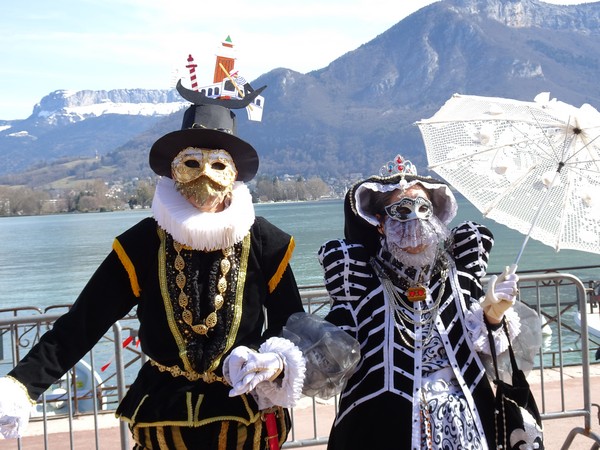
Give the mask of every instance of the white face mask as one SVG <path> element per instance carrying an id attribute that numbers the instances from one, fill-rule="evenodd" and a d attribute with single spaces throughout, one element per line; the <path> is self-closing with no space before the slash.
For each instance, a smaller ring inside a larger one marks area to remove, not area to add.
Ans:
<path id="1" fill-rule="evenodd" d="M 400 222 L 405 222 L 418 219 L 426 220 L 430 219 L 433 214 L 433 207 L 431 202 L 426 198 L 418 195 L 416 198 L 404 197 L 400 199 L 400 200 L 385 207 L 385 211 L 388 217 Z"/>
<path id="2" fill-rule="evenodd" d="M 451 233 L 448 229 L 436 216 L 431 216 L 428 220 L 420 219 L 410 220 L 403 222 L 394 219 L 390 217 L 385 217 L 385 222 L 384 245 L 396 260 L 408 266 L 417 267 L 421 267 L 433 263 L 436 257 L 439 244 L 445 241 Z M 421 249 L 415 253 L 406 251 L 409 249 Z"/>

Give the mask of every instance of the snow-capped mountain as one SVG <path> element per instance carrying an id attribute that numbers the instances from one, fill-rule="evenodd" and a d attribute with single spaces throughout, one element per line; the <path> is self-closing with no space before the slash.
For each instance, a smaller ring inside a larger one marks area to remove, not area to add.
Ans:
<path id="1" fill-rule="evenodd" d="M 432 115 L 454 93 L 505 97 L 530 101 L 541 92 L 549 92 L 553 98 L 578 106 L 588 103 L 600 110 L 600 2 L 568 6 L 547 4 L 537 0 L 442 0 L 417 11 L 363 45 L 330 63 L 327 67 L 305 74 L 284 68 L 274 70 L 251 82 L 255 88 L 266 85 L 266 105 L 261 123 L 250 123 L 238 113 L 238 134 L 256 148 L 260 156 L 259 175 L 300 174 L 304 176 L 338 177 L 359 171 L 371 175 L 397 153 L 402 153 L 420 167 L 426 167 L 422 140 L 414 122 Z M 112 91 L 53 92 L 40 101 L 30 118 L 20 121 L 0 122 L 0 175 L 19 172 L 31 166 L 66 158 L 99 156 L 98 166 L 114 168 L 110 176 L 131 177 L 143 172 L 152 176 L 147 163 L 148 150 L 155 139 L 181 126 L 181 110 L 186 103 L 173 91 L 118 90 Z M 127 171 L 114 170 L 127 164 Z"/>
<path id="2" fill-rule="evenodd" d="M 57 90 L 44 97 L 34 108 L 30 119 L 44 120 L 54 125 L 62 123 L 76 123 L 92 117 L 97 117 L 108 114 L 151 116 L 165 116 L 178 111 L 189 103 L 181 98 L 175 90 L 118 89 L 106 91 L 93 91 L 89 90 L 77 91 Z"/>
<path id="3" fill-rule="evenodd" d="M 179 111 L 189 104 L 174 90 L 117 89 L 106 91 L 77 91 L 57 90 L 44 97 L 33 109 L 31 116 L 25 120 L 9 121 L 0 121 L 0 152 L 3 156 L 0 160 L 0 175 L 22 170 L 42 162 L 50 162 L 59 158 L 71 158 L 76 157 L 87 158 L 105 154 L 157 124 L 162 119 Z"/>

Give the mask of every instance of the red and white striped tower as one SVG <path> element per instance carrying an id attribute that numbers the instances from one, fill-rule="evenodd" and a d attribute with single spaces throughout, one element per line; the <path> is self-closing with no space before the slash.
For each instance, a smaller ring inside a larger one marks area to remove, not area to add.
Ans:
<path id="1" fill-rule="evenodd" d="M 190 74 L 191 86 L 192 90 L 197 91 L 198 91 L 198 83 L 196 78 L 196 74 L 195 70 L 197 66 L 198 65 L 194 63 L 194 60 L 191 54 L 190 54 L 187 59 L 188 63 L 186 66 L 189 70 Z"/>

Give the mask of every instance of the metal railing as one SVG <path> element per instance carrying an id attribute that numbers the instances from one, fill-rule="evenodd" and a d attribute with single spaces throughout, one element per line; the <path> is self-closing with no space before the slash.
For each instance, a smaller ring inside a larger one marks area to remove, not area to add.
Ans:
<path id="1" fill-rule="evenodd" d="M 520 274 L 520 299 L 544 318 L 544 327 L 552 343 L 542 345 L 532 375 L 540 380 L 534 385 L 539 391 L 538 403 L 544 423 L 563 418 L 581 417 L 584 425 L 572 429 L 566 438 L 562 448 L 567 450 L 577 435 L 586 436 L 595 442 L 595 449 L 600 445 L 600 436 L 592 431 L 592 410 L 590 378 L 590 341 L 600 346 L 600 339 L 588 335 L 587 314 L 581 314 L 581 328 L 573 323 L 572 316 L 578 311 L 586 311 L 591 291 L 574 275 L 553 272 L 541 274 Z M 146 358 L 137 347 L 137 321 L 134 315 L 115 323 L 111 329 L 85 358 L 42 396 L 32 416 L 30 426 L 41 424 L 43 431 L 39 433 L 45 449 L 50 449 L 48 437 L 58 429 L 57 423 L 66 422 L 65 430 L 69 436 L 69 444 L 61 441 L 60 449 L 68 448 L 75 449 L 76 422 L 84 418 L 89 421 L 88 427 L 93 431 L 94 443 L 86 442 L 85 449 L 101 449 L 104 437 L 99 424 L 104 416 L 113 413 Z M 7 373 L 61 314 L 50 310 L 42 311 L 36 308 L 0 310 L 0 333 L 3 351 L 0 355 L 0 375 Z M 293 426 L 284 448 L 310 447 L 326 444 L 330 427 L 336 412 L 336 399 L 325 401 L 314 398 L 302 399 L 301 406 L 291 411 Z M 329 308 L 329 298 L 323 286 L 300 287 L 306 311 L 324 316 Z M 582 403 L 579 407 L 569 406 L 565 399 L 567 372 L 573 366 L 581 368 L 582 374 L 580 386 Z M 120 449 L 129 449 L 129 431 L 124 421 L 112 426 L 113 440 L 118 426 Z M 558 383 L 561 399 L 558 406 L 548 401 L 547 388 Z M 21 448 L 23 439 L 11 441 L 0 441 L 0 449 Z M 550 369 L 553 375 L 552 380 L 547 377 Z M 11 352 L 5 351 L 8 343 Z"/>
<path id="2" fill-rule="evenodd" d="M 548 351 L 545 345 L 541 346 L 536 367 L 533 374 L 539 377 L 539 394 L 538 403 L 544 425 L 553 420 L 574 417 L 583 417 L 584 427 L 575 427 L 568 434 L 561 449 L 568 449 L 577 435 L 582 435 L 596 442 L 594 448 L 600 446 L 600 435 L 592 431 L 592 411 L 590 373 L 590 339 L 587 320 L 588 300 L 591 294 L 578 277 L 569 274 L 548 273 L 520 275 L 519 287 L 522 301 L 534 309 L 543 320 L 546 326 L 552 328 L 551 338 L 555 347 Z M 584 403 L 577 408 L 568 405 L 565 396 L 566 390 L 567 368 L 571 366 L 581 366 L 582 376 L 578 387 Z M 559 382 L 560 401 L 551 408 L 546 393 L 550 384 Z M 552 369 L 556 381 L 548 380 L 548 369 Z M 580 312 L 580 326 L 574 324 L 574 316 Z M 573 346 L 579 342 L 579 349 L 565 348 L 569 345 Z"/>

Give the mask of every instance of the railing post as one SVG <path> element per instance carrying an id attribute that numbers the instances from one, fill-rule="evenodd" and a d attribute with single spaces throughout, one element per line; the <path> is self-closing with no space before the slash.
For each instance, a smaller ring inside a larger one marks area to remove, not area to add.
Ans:
<path id="1" fill-rule="evenodd" d="M 116 367 L 117 389 L 119 403 L 122 401 L 126 393 L 126 385 L 124 371 L 125 370 L 123 361 L 122 340 L 122 328 L 120 322 L 117 322 L 112 326 L 114 337 Z M 129 431 L 127 425 L 124 421 L 120 421 L 119 425 L 121 441 L 121 450 L 129 450 Z"/>

